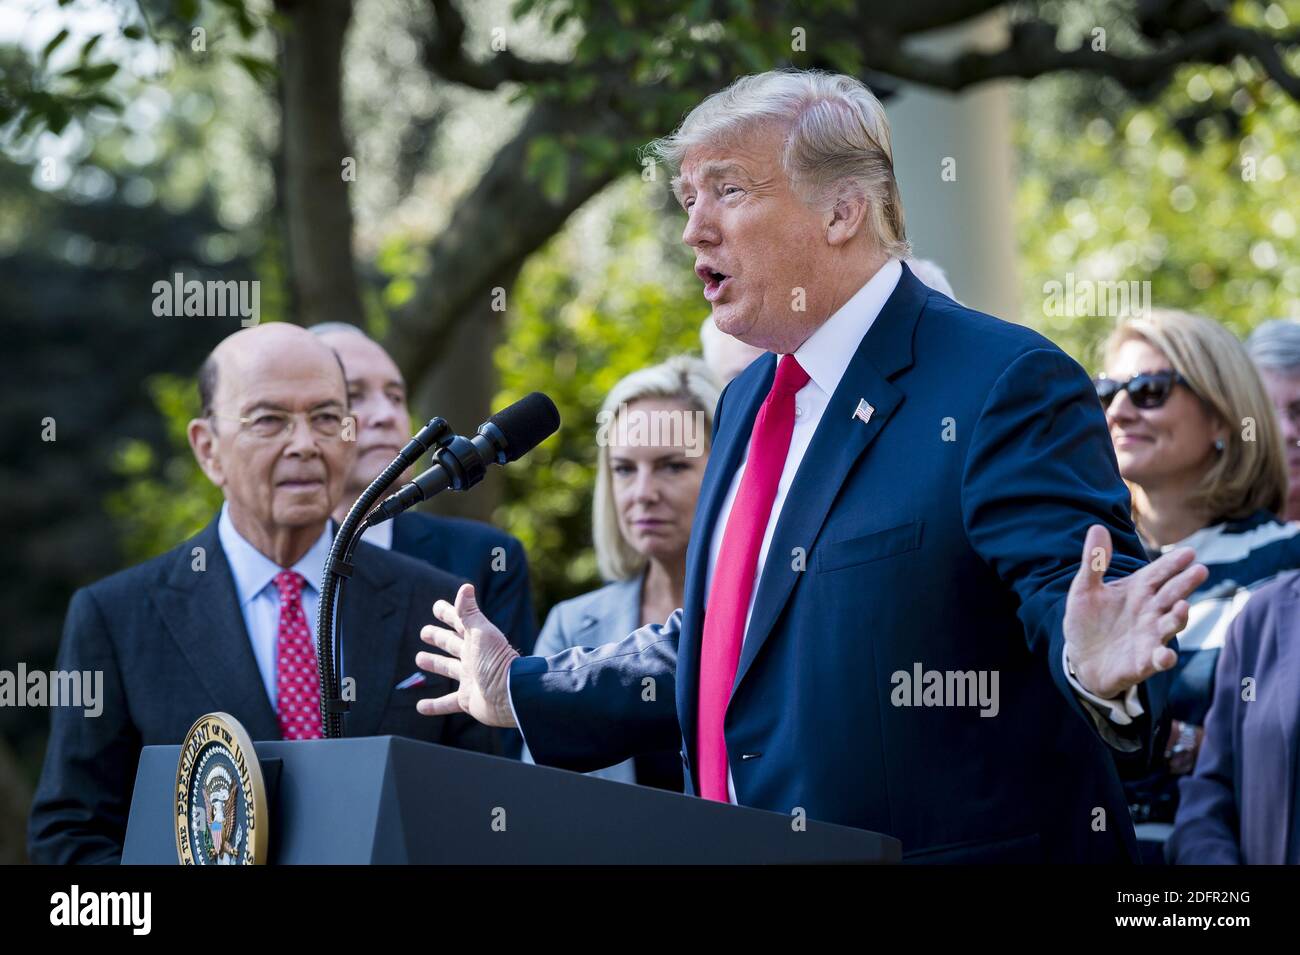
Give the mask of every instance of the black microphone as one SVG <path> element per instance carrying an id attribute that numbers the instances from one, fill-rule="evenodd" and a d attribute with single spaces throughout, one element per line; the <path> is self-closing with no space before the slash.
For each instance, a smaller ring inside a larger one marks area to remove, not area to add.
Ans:
<path id="1" fill-rule="evenodd" d="M 480 426 L 472 438 L 456 435 L 431 453 L 437 463 L 384 501 L 366 519 L 367 526 L 381 524 L 407 509 L 447 489 L 463 491 L 481 482 L 489 463 L 504 465 L 521 457 L 559 429 L 560 421 L 559 412 L 552 400 L 543 393 L 534 392 L 495 414 Z"/>

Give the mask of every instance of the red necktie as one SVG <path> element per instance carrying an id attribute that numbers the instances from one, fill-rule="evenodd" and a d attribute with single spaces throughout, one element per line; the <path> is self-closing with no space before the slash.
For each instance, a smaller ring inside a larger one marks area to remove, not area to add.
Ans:
<path id="1" fill-rule="evenodd" d="M 277 678 L 278 718 L 283 738 L 287 740 L 322 739 L 319 686 L 315 649 L 301 601 L 301 592 L 306 578 L 292 570 L 283 570 L 273 579 L 279 593 L 280 604 L 277 653 Z"/>
<path id="2" fill-rule="evenodd" d="M 727 765 L 724 720 L 737 669 L 749 607 L 758 569 L 757 561 L 788 452 L 795 419 L 795 395 L 809 380 L 809 376 L 790 353 L 780 358 L 772 388 L 756 416 L 743 476 L 726 524 L 710 588 L 703 629 L 698 706 L 698 760 L 701 797 L 728 802 Z"/>

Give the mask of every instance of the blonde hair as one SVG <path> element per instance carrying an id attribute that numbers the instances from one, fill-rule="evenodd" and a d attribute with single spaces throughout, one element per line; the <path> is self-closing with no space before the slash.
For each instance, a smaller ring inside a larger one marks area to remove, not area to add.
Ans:
<path id="1" fill-rule="evenodd" d="M 679 401 L 690 410 L 702 413 L 704 422 L 704 441 L 708 441 L 712 431 L 714 411 L 719 397 L 719 390 L 707 365 L 700 358 L 682 355 L 673 357 L 660 364 L 635 371 L 622 379 L 611 389 L 601 407 L 601 420 L 612 420 L 622 407 L 643 399 L 667 399 Z M 607 443 L 598 448 L 597 476 L 593 499 L 593 530 L 594 546 L 601 575 L 607 581 L 629 580 L 640 574 L 648 561 L 628 543 L 620 530 L 609 462 L 609 448 Z"/>
<path id="2" fill-rule="evenodd" d="M 1228 428 L 1224 449 L 1191 494 L 1189 505 L 1207 514 L 1212 521 L 1243 518 L 1262 508 L 1279 515 L 1285 502 L 1288 480 L 1282 449 L 1281 433 L 1269 396 L 1243 345 L 1225 327 L 1208 318 L 1181 311 L 1157 309 L 1140 318 L 1123 321 L 1109 336 L 1103 349 L 1108 363 L 1123 342 L 1140 339 L 1162 352 L 1173 369 L 1184 377 L 1208 411 Z M 1249 418 L 1255 422 L 1254 440 L 1246 441 L 1242 433 Z M 1140 525 L 1140 516 L 1135 502 L 1133 518 Z"/>
<path id="3" fill-rule="evenodd" d="M 782 167 L 805 204 L 827 210 L 847 194 L 865 198 L 869 206 L 868 223 L 877 244 L 888 255 L 905 259 L 909 253 L 903 208 L 893 166 L 891 136 L 883 106 L 865 85 L 853 77 L 820 71 L 783 69 L 742 77 L 697 105 L 673 133 L 646 146 L 646 154 L 662 161 L 675 176 L 690 148 L 725 142 L 752 127 L 770 121 L 787 126 L 781 157 Z"/>

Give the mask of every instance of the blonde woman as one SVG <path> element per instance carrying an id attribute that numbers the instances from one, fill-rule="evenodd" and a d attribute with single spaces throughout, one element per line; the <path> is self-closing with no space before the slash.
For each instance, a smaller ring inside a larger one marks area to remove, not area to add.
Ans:
<path id="1" fill-rule="evenodd" d="M 663 623 L 684 601 L 686 555 L 694 513 L 707 460 L 718 389 L 705 362 L 681 355 L 624 377 L 609 393 L 597 418 L 598 464 L 593 506 L 593 533 L 599 567 L 607 586 L 556 605 L 549 613 L 533 653 L 550 657 L 572 647 L 591 647 L 622 640 L 629 633 L 649 623 Z M 675 752 L 643 755 L 594 773 L 605 778 L 682 790 L 681 757 Z"/>
<path id="2" fill-rule="evenodd" d="M 1278 520 L 1288 490 L 1279 429 L 1268 395 L 1242 344 L 1223 327 L 1210 319 L 1182 312 L 1158 311 L 1123 323 L 1109 336 L 1104 353 L 1105 373 L 1094 381 L 1106 414 L 1121 474 L 1130 488 L 1134 523 L 1152 556 L 1181 545 L 1193 547 L 1210 577 L 1190 598 L 1189 624 L 1179 635 L 1179 656 L 1167 706 L 1172 726 L 1151 774 L 1125 783 L 1136 823 L 1172 824 L 1177 805 L 1177 780 L 1193 770 L 1213 689 L 1215 666 L 1229 626 L 1250 594 L 1283 571 L 1300 566 L 1300 528 Z M 1167 830 L 1147 829 L 1154 842 Z"/>

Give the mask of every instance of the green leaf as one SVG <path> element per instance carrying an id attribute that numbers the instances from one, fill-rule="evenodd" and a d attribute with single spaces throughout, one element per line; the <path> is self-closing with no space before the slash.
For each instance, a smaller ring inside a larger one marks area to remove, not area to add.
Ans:
<path id="1" fill-rule="evenodd" d="M 42 62 L 48 61 L 50 56 L 70 35 L 68 30 L 65 28 L 59 31 L 46 45 L 43 49 L 41 55 Z"/>
<path id="2" fill-rule="evenodd" d="M 81 98 L 78 102 L 80 106 L 87 108 L 102 107 L 114 111 L 119 111 L 123 108 L 121 102 L 102 92 L 97 92 Z"/>
<path id="3" fill-rule="evenodd" d="M 119 70 L 119 65 L 115 63 L 104 63 L 93 65 L 84 65 L 71 68 L 60 74 L 61 77 L 78 81 L 88 86 L 102 84 L 112 77 Z"/>
<path id="4" fill-rule="evenodd" d="M 80 60 L 84 63 L 88 60 L 94 49 L 102 39 L 104 34 L 96 34 L 89 39 L 83 46 L 80 53 Z"/>
<path id="5" fill-rule="evenodd" d="M 257 25 L 250 13 L 245 0 L 212 0 L 215 4 L 229 11 L 239 34 L 245 40 L 251 39 L 257 33 Z"/>
<path id="6" fill-rule="evenodd" d="M 236 23 L 239 34 L 243 39 L 248 40 L 255 36 L 257 32 L 257 24 L 241 6 L 239 13 L 236 16 Z"/>
<path id="7" fill-rule="evenodd" d="M 384 303 L 391 309 L 399 309 L 413 298 L 416 291 L 416 284 L 414 280 L 408 277 L 402 277 L 393 280 L 385 286 L 383 295 Z"/>
<path id="8" fill-rule="evenodd" d="M 32 108 L 28 108 L 26 112 L 22 115 L 17 131 L 19 136 L 23 136 L 37 128 L 45 119 L 44 113 L 40 112 Z"/>
<path id="9" fill-rule="evenodd" d="M 257 82 L 271 82 L 276 75 L 276 68 L 274 63 L 269 60 L 245 54 L 238 54 L 233 59 Z"/>
<path id="10" fill-rule="evenodd" d="M 56 135 L 60 134 L 67 125 L 71 118 L 69 110 L 62 103 L 54 103 L 49 108 L 45 117 L 46 126 L 50 132 Z"/>

